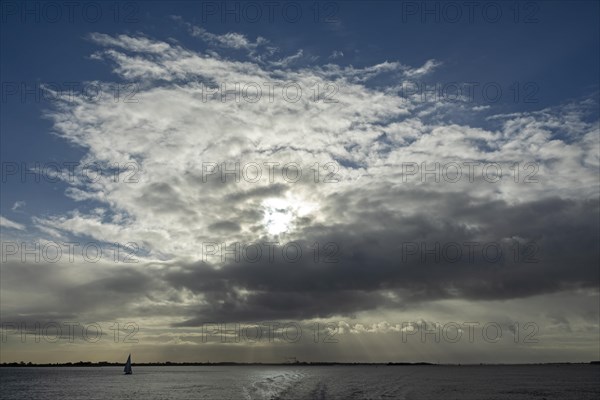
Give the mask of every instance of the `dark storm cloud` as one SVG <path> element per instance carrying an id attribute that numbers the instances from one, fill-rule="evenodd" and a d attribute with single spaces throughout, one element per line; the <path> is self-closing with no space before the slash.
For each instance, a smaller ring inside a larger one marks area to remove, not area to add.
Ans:
<path id="1" fill-rule="evenodd" d="M 476 201 L 465 193 L 440 193 L 424 190 L 388 189 L 384 191 L 369 188 L 344 195 L 332 193 L 326 201 L 327 206 L 353 223 L 306 226 L 295 242 L 302 247 L 302 256 L 295 263 L 282 257 L 282 246 L 275 247 L 272 263 L 265 251 L 259 262 L 251 263 L 242 257 L 238 263 L 229 255 L 227 264 L 218 268 L 206 262 L 190 264 L 173 263 L 152 266 L 144 264 L 106 269 L 95 264 L 69 265 L 9 263 L 2 264 L 3 291 L 19 287 L 19 292 L 11 292 L 12 303 L 3 305 L 3 320 L 23 318 L 46 321 L 81 314 L 112 318 L 121 314 L 179 316 L 185 320 L 180 325 L 197 325 L 207 321 L 241 321 L 350 316 L 362 311 L 381 309 L 404 309 L 420 303 L 443 299 L 491 300 L 521 298 L 579 288 L 595 288 L 599 283 L 596 261 L 599 252 L 598 203 L 594 201 L 553 198 L 511 205 L 501 201 Z M 503 258 L 488 263 L 477 250 L 471 263 L 464 254 L 459 262 L 435 261 L 431 254 L 424 262 L 415 254 L 403 259 L 403 243 L 424 243 L 431 249 L 435 243 L 494 242 L 513 237 L 525 238 L 539 245 L 535 263 L 513 260 L 509 242 L 503 249 Z M 399 204 L 413 205 L 420 204 L 420 211 L 406 216 L 394 209 Z M 201 296 L 202 301 L 191 307 L 185 306 L 185 291 Z M 314 261 L 314 242 L 321 245 L 321 262 Z M 73 267 L 86 268 L 85 278 L 77 278 Z M 236 224 L 224 221 L 214 226 L 234 230 Z M 324 247 L 328 242 L 339 246 L 333 256 Z M 170 305 L 151 306 L 153 300 L 167 299 Z M 33 294 L 44 295 L 45 301 L 41 305 Z M 59 306 L 63 316 L 52 315 Z M 327 263 L 323 257 L 337 262 Z"/>
<path id="2" fill-rule="evenodd" d="M 466 194 L 423 193 L 423 212 L 407 219 L 389 211 L 361 211 L 372 207 L 351 207 L 357 203 L 374 202 L 355 193 L 350 199 L 333 196 L 338 204 L 349 203 L 357 220 L 370 222 L 330 226 L 322 230 L 315 226 L 303 232 L 307 241 L 301 241 L 304 257 L 293 263 L 283 258 L 278 247 L 272 264 L 264 256 L 260 263 L 232 262 L 220 269 L 214 269 L 204 264 L 188 265 L 176 271 L 165 271 L 165 280 L 177 288 L 186 288 L 205 295 L 208 305 L 197 308 L 198 316 L 185 322 L 192 324 L 208 319 L 241 320 L 280 318 L 304 318 L 349 315 L 361 311 L 390 307 L 401 308 L 412 303 L 443 299 L 495 300 L 519 298 L 577 288 L 593 288 L 599 284 L 598 271 L 595 261 L 599 250 L 599 233 L 595 217 L 598 212 L 598 202 L 567 200 L 555 198 L 514 205 L 498 201 L 473 203 Z M 425 243 L 431 249 L 435 242 L 443 243 L 456 242 L 502 243 L 502 238 L 525 237 L 539 245 L 533 262 L 514 260 L 509 241 L 502 247 L 503 257 L 489 262 L 476 249 L 471 263 L 465 255 L 459 262 L 435 261 L 432 255 L 424 262 L 415 256 L 402 260 L 402 242 Z M 337 263 L 314 263 L 311 245 L 316 241 L 322 244 L 332 242 L 340 245 Z M 399 190 L 386 194 L 390 199 L 416 195 Z M 477 229 L 466 227 L 469 221 L 480 224 Z M 386 296 L 389 291 L 398 297 Z M 428 209 L 434 203 L 436 208 Z"/>

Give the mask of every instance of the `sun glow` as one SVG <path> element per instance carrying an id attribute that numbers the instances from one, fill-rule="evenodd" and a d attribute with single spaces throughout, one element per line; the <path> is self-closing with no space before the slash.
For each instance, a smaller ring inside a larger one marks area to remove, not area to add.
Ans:
<path id="1" fill-rule="evenodd" d="M 294 229 L 297 218 L 306 216 L 316 209 L 316 205 L 301 200 L 286 198 L 270 198 L 262 202 L 263 210 L 263 223 L 268 233 L 272 235 L 277 235 L 289 232 Z"/>

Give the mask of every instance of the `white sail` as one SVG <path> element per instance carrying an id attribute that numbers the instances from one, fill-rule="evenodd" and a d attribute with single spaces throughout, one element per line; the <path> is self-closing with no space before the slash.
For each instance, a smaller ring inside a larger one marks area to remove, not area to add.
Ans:
<path id="1" fill-rule="evenodd" d="M 127 374 L 132 374 L 131 361 L 131 356 L 129 353 L 129 355 L 124 368 L 124 373 Z"/>

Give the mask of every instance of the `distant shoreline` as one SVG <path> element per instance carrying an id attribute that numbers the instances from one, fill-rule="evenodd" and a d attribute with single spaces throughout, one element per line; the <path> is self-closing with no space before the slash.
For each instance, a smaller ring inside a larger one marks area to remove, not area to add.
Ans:
<path id="1" fill-rule="evenodd" d="M 133 367 L 146 366 L 288 366 L 389 366 L 489 366 L 514 366 L 567 365 L 600 365 L 600 361 L 592 361 L 588 362 L 562 362 L 540 363 L 452 363 L 404 362 L 372 363 L 358 362 L 354 363 L 334 362 L 306 362 L 284 363 L 251 363 L 229 362 L 174 362 L 132 363 Z M 27 363 L 23 362 L 1 363 L 0 368 L 5 367 L 21 367 L 25 368 L 30 367 L 122 367 L 124 363 L 110 362 L 85 362 L 81 361 L 74 363 Z"/>

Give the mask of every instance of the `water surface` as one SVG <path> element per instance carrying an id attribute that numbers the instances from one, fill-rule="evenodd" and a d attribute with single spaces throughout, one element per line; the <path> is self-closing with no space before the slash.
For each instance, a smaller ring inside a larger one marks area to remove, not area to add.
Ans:
<path id="1" fill-rule="evenodd" d="M 440 398 L 447 399 L 499 400 L 508 399 L 567 399 L 580 400 L 600 398 L 600 365 L 485 366 L 208 366 L 134 367 L 134 375 L 122 375 L 122 367 L 60 367 L 0 368 L 1 399 L 141 399 L 147 400 L 250 399 L 428 399 Z"/>

